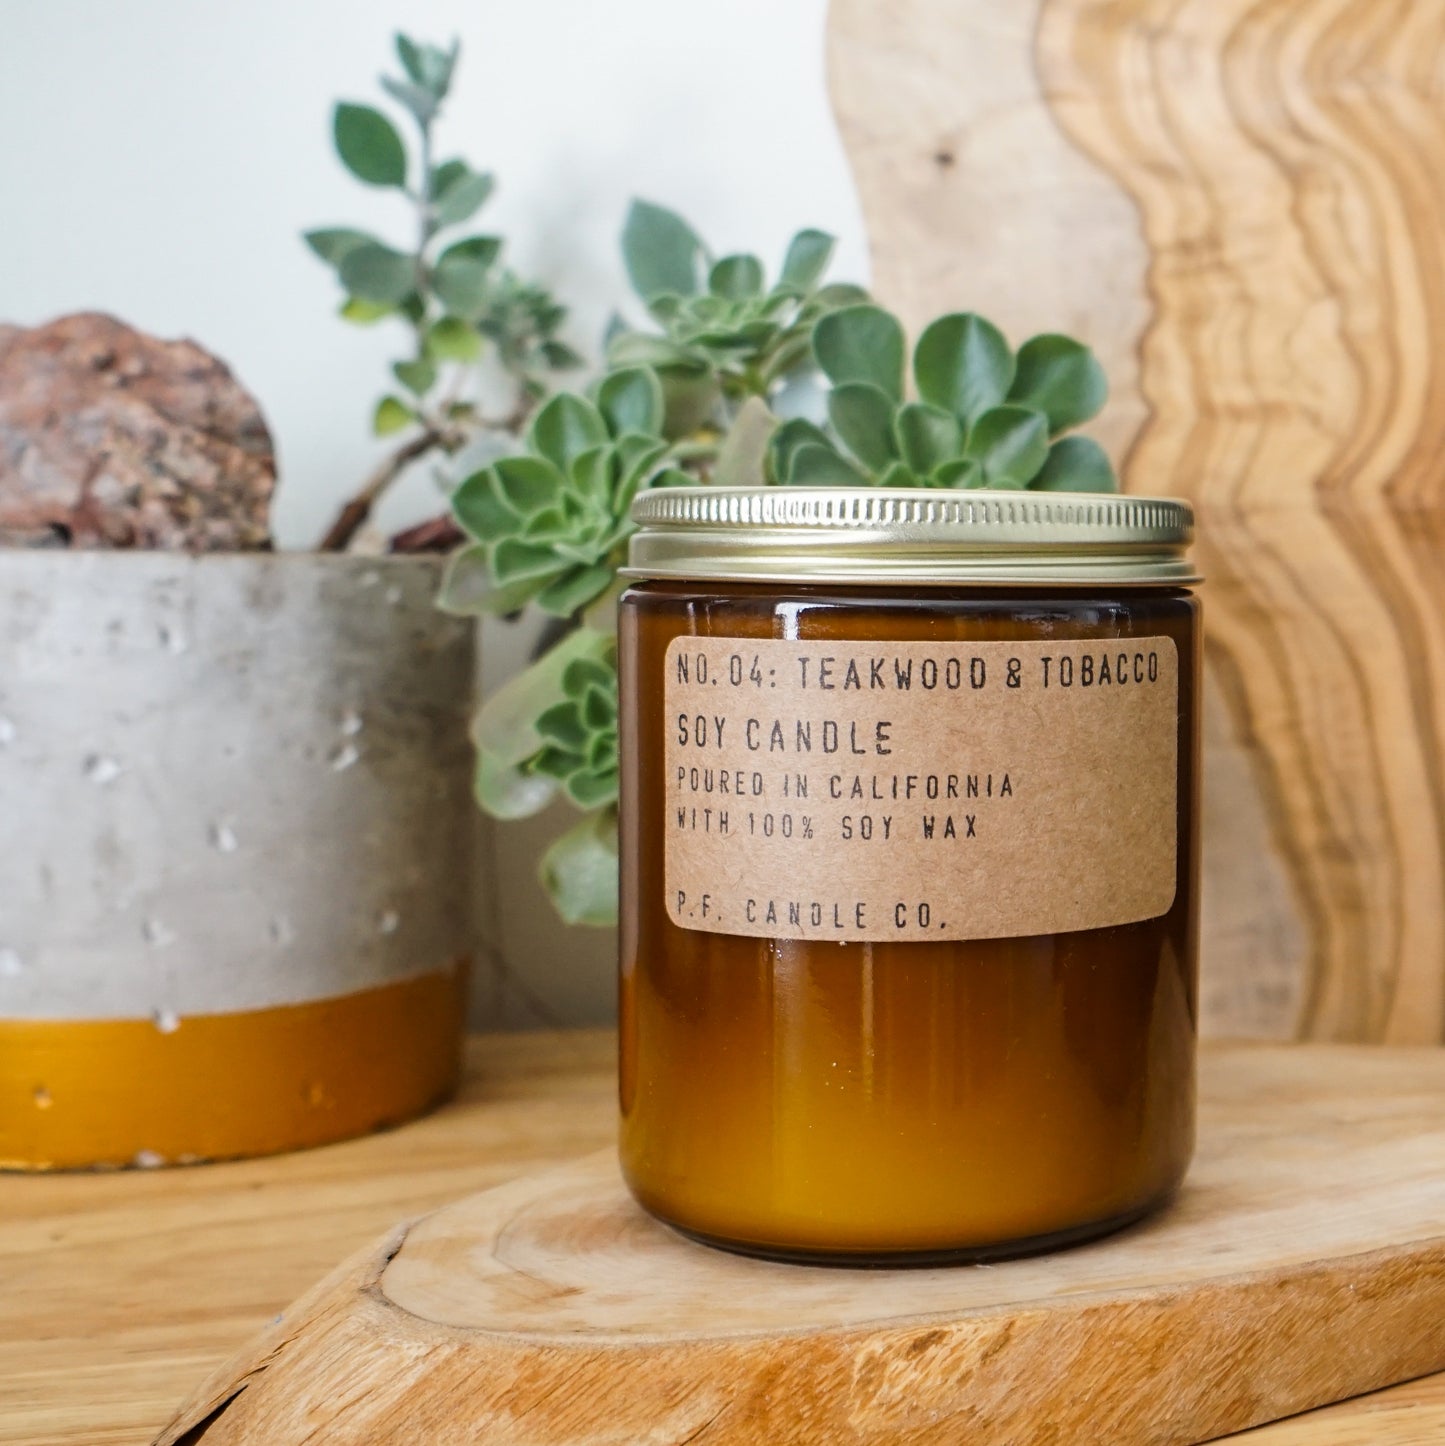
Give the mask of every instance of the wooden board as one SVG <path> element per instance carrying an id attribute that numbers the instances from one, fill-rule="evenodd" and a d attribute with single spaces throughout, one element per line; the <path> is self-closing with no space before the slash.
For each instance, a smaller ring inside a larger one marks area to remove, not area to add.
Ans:
<path id="1" fill-rule="evenodd" d="M 1209 1054 L 1202 1077 L 1202 1148 L 1183 1195 L 1170 1211 L 1108 1240 L 1048 1256 L 986 1267 L 884 1271 L 785 1266 L 749 1260 L 690 1243 L 647 1217 L 627 1198 L 610 1151 L 470 1197 L 386 1235 L 323 1281 L 213 1377 L 158 1439 L 161 1444 L 300 1446 L 321 1436 L 332 1446 L 396 1439 L 590 1446 L 605 1442 L 1000 1442 L 1101 1439 L 1116 1445 L 1197 1441 L 1445 1366 L 1445 1051 L 1340 1051 L 1245 1046 Z"/>
<path id="2" fill-rule="evenodd" d="M 869 224 L 878 293 L 916 325 L 945 310 L 974 307 L 995 316 L 1018 340 L 1035 330 L 1071 330 L 1089 339 L 1109 366 L 1115 395 L 1098 435 L 1123 461 L 1128 490 L 1188 497 L 1198 509 L 1208 625 L 1203 1000 L 1205 1029 L 1218 1035 L 1431 1042 L 1445 1038 L 1445 374 L 1445 108 L 1445 7 L 1399 0 L 938 0 L 832 0 L 829 43 L 833 97 Z"/>
<path id="3" fill-rule="evenodd" d="M 616 1118 L 615 1039 L 610 1030 L 554 1034 L 501 1035 L 471 1040 L 459 1097 L 434 1114 L 394 1130 L 303 1153 L 190 1168 L 0 1176 L 0 1446 L 134 1446 L 152 1439 L 195 1384 L 337 1262 L 395 1223 L 528 1171 L 613 1144 Z"/>
<path id="4" fill-rule="evenodd" d="M 471 1042 L 461 1095 L 438 1113 L 405 1128 L 306 1153 L 195 1169 L 23 1178 L 0 1176 L 0 1442 L 5 1446 L 132 1446 L 152 1438 L 192 1387 L 329 1269 L 394 1223 L 560 1159 L 612 1144 L 615 1118 L 615 1043 L 609 1033 L 491 1036 Z M 1445 1375 L 1438 1375 L 1255 1429 L 1243 1439 L 1251 1446 L 1434 1446 L 1445 1439 Z M 1323 1071 L 1363 1051 L 1307 1047 Z"/>

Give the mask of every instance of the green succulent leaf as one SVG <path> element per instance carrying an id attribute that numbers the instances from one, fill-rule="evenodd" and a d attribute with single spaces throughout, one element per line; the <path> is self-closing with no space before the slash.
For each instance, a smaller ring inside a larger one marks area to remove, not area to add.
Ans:
<path id="1" fill-rule="evenodd" d="M 479 542 L 492 542 L 504 537 L 517 535 L 523 528 L 523 517 L 506 500 L 493 469 L 484 469 L 466 478 L 452 493 L 451 502 L 454 517 L 460 527 Z"/>
<path id="2" fill-rule="evenodd" d="M 437 600 L 438 607 L 447 612 L 460 615 L 503 614 L 515 611 L 527 602 L 535 589 L 535 584 L 527 583 L 509 589 L 497 588 L 485 550 L 481 544 L 470 544 L 459 549 L 449 557 L 443 576 Z"/>
<path id="3" fill-rule="evenodd" d="M 432 285 L 438 297 L 450 313 L 469 319 L 475 318 L 486 306 L 489 290 L 489 265 L 466 256 L 451 256 L 439 259 L 432 275 Z"/>
<path id="4" fill-rule="evenodd" d="M 964 444 L 964 431 L 959 421 L 952 413 L 926 403 L 910 403 L 899 409 L 895 422 L 895 433 L 898 449 L 904 461 L 915 471 L 926 475 L 942 463 L 961 456 Z"/>
<path id="5" fill-rule="evenodd" d="M 596 657 L 585 656 L 569 662 L 562 676 L 562 687 L 567 696 L 575 700 L 581 698 L 593 689 L 610 690 L 615 689 L 616 681 L 615 670 Z"/>
<path id="6" fill-rule="evenodd" d="M 748 353 L 757 349 L 760 344 L 756 338 L 756 328 L 749 326 L 716 325 L 693 333 L 691 340 L 699 348 L 710 355 L 711 363 L 720 368 L 731 368 L 746 365 Z M 774 328 L 763 322 L 763 329 L 771 336 Z"/>
<path id="7" fill-rule="evenodd" d="M 396 313 L 396 307 L 389 304 L 369 302 L 357 297 L 348 297 L 339 308 L 339 315 L 348 322 L 357 325 L 371 325 Z"/>
<path id="8" fill-rule="evenodd" d="M 809 331 L 805 328 L 795 326 L 782 335 L 763 364 L 762 375 L 765 382 L 769 384 L 803 372 L 811 371 L 815 365 Z"/>
<path id="9" fill-rule="evenodd" d="M 826 448 L 832 446 L 827 436 L 816 424 L 804 418 L 792 418 L 782 422 L 774 433 L 769 446 L 768 467 L 770 481 L 784 484 L 789 480 L 794 454 L 805 445 L 816 444 Z"/>
<path id="10" fill-rule="evenodd" d="M 841 456 L 830 446 L 809 443 L 799 447 L 792 455 L 786 482 L 790 485 L 815 486 L 844 486 L 867 485 L 869 478 Z"/>
<path id="11" fill-rule="evenodd" d="M 501 764 L 518 765 L 534 755 L 544 744 L 535 726 L 537 718 L 548 708 L 566 697 L 561 681 L 569 664 L 579 658 L 610 658 L 614 643 L 611 637 L 594 629 L 578 628 L 569 633 L 531 665 L 514 676 L 486 701 L 474 719 L 473 740 L 480 751 L 492 754 Z"/>
<path id="12" fill-rule="evenodd" d="M 614 450 L 617 457 L 622 488 L 626 488 L 631 483 L 635 491 L 636 484 L 651 471 L 667 449 L 667 444 L 655 436 L 627 433 L 617 439 Z"/>
<path id="13" fill-rule="evenodd" d="M 584 749 L 589 739 L 589 731 L 574 701 L 569 697 L 545 710 L 536 721 L 537 732 L 544 741 L 579 754 Z M 566 687 L 564 674 L 564 691 Z"/>
<path id="14" fill-rule="evenodd" d="M 733 300 L 743 300 L 761 296 L 764 286 L 764 272 L 760 261 L 755 256 L 739 254 L 722 258 L 711 269 L 708 280 L 709 291 L 713 296 Z"/>
<path id="15" fill-rule="evenodd" d="M 648 435 L 659 435 L 665 412 L 665 402 L 662 386 L 655 372 L 650 367 L 640 366 L 617 370 L 604 377 L 598 389 L 597 406 L 614 438 L 630 432 Z"/>
<path id="16" fill-rule="evenodd" d="M 479 356 L 482 348 L 482 339 L 474 327 L 461 318 L 448 316 L 438 320 L 427 331 L 425 344 L 428 355 L 439 361 L 471 362 Z"/>
<path id="17" fill-rule="evenodd" d="M 421 46 L 404 34 L 398 32 L 394 37 L 394 44 L 399 59 L 409 79 L 417 85 L 424 85 L 426 81 L 426 73 L 423 62 Z"/>
<path id="18" fill-rule="evenodd" d="M 903 461 L 892 462 L 878 478 L 878 486 L 890 489 L 917 488 L 929 485 L 928 479 L 915 472 Z"/>
<path id="19" fill-rule="evenodd" d="M 657 368 L 684 368 L 702 375 L 708 370 L 706 361 L 689 348 L 670 339 L 639 332 L 624 332 L 614 336 L 608 345 L 608 361 L 612 366 L 647 365 Z"/>
<path id="20" fill-rule="evenodd" d="M 535 601 L 543 611 L 558 617 L 570 617 L 595 599 L 609 587 L 616 569 L 608 565 L 598 564 L 590 567 L 570 570 L 537 594 Z"/>
<path id="21" fill-rule="evenodd" d="M 523 456 L 502 457 L 493 464 L 492 470 L 498 494 L 519 517 L 526 519 L 557 507 L 566 489 L 566 481 L 556 465 L 542 457 Z"/>
<path id="22" fill-rule="evenodd" d="M 399 33 L 395 38 L 397 54 L 409 79 L 440 101 L 448 92 L 459 53 L 459 43 L 456 39 L 446 51 L 430 45 L 418 43 Z"/>
<path id="23" fill-rule="evenodd" d="M 919 394 L 923 400 L 952 413 L 969 428 L 987 410 L 1000 404 L 1007 396 L 1015 374 L 1014 360 L 1006 339 L 991 323 L 972 313 L 956 313 L 938 319 L 923 331 L 915 348 L 914 371 Z"/>
<path id="24" fill-rule="evenodd" d="M 430 178 L 430 196 L 435 199 L 460 178 L 470 173 L 470 166 L 461 158 L 453 158 L 440 163 L 433 167 Z"/>
<path id="25" fill-rule="evenodd" d="M 349 295 L 374 304 L 394 306 L 402 302 L 411 294 L 417 283 L 416 265 L 413 258 L 377 242 L 367 241 L 353 247 L 344 254 L 338 264 L 339 277 Z"/>
<path id="26" fill-rule="evenodd" d="M 764 484 L 766 459 L 771 439 L 779 423 L 761 397 L 748 397 L 739 410 L 721 443 L 711 479 L 714 484 L 726 487 L 756 486 Z"/>
<path id="27" fill-rule="evenodd" d="M 568 749 L 548 745 L 543 747 L 528 765 L 530 771 L 553 779 L 560 783 L 566 780 L 580 765 L 579 756 Z"/>
<path id="28" fill-rule="evenodd" d="M 804 309 L 804 315 L 816 314 L 858 304 L 866 304 L 871 300 L 866 289 L 853 283 L 833 283 L 814 292 Z"/>
<path id="29" fill-rule="evenodd" d="M 542 343 L 541 352 L 547 366 L 555 370 L 569 370 L 584 366 L 585 358 L 574 349 L 563 342 L 550 339 Z"/>
<path id="30" fill-rule="evenodd" d="M 616 695 L 607 693 L 601 687 L 589 687 L 582 698 L 581 711 L 583 721 L 589 729 L 596 730 L 615 728 L 618 712 Z"/>
<path id="31" fill-rule="evenodd" d="M 664 324 L 674 322 L 685 313 L 686 299 L 673 293 L 662 293 L 649 299 L 647 303 L 647 308 L 654 318 Z"/>
<path id="32" fill-rule="evenodd" d="M 468 171 L 459 176 L 438 193 L 434 200 L 435 217 L 440 225 L 460 224 L 476 213 L 489 197 L 494 187 L 494 179 L 491 174 Z"/>
<path id="33" fill-rule="evenodd" d="M 1047 334 L 1032 338 L 1019 349 L 1016 370 L 1008 400 L 1032 407 L 1046 415 L 1052 435 L 1056 435 L 1095 417 L 1107 401 L 1108 385 L 1104 370 L 1088 347 L 1067 336 Z"/>
<path id="34" fill-rule="evenodd" d="M 1047 420 L 1042 413 L 1014 405 L 1001 405 L 984 412 L 970 429 L 965 454 L 979 463 L 987 486 L 998 488 L 1026 488 L 1043 466 L 1048 456 L 1049 448 Z"/>
<path id="35" fill-rule="evenodd" d="M 532 816 L 544 809 L 556 797 L 557 785 L 553 780 L 525 769 L 501 763 L 491 754 L 482 751 L 478 756 L 474 778 L 474 793 L 480 807 L 491 816 L 503 820 L 513 820 Z"/>
<path id="36" fill-rule="evenodd" d="M 609 444 L 591 448 L 575 457 L 568 472 L 578 494 L 606 507 L 610 504 L 618 471 L 617 450 Z"/>
<path id="37" fill-rule="evenodd" d="M 464 259 L 489 267 L 494 264 L 501 252 L 503 242 L 496 236 L 476 235 L 459 240 L 446 247 L 438 258 L 438 265 L 457 259 Z"/>
<path id="38" fill-rule="evenodd" d="M 691 297 L 700 290 L 701 273 L 707 255 L 705 246 L 689 225 L 676 213 L 646 201 L 634 200 L 629 210 L 622 235 L 622 251 L 629 277 L 638 295 L 646 302 L 664 293 Z"/>
<path id="39" fill-rule="evenodd" d="M 569 924 L 613 925 L 617 917 L 618 867 L 616 820 L 615 812 L 609 809 L 590 814 L 551 845 L 539 864 L 539 876 L 562 919 Z"/>
<path id="40" fill-rule="evenodd" d="M 346 168 L 360 180 L 374 186 L 403 187 L 406 182 L 407 167 L 405 150 L 399 134 L 384 114 L 369 106 L 341 102 L 336 106 L 333 117 L 333 136 L 337 152 Z"/>
<path id="41" fill-rule="evenodd" d="M 534 418 L 529 434 L 529 441 L 532 449 L 565 471 L 576 457 L 591 447 L 605 444 L 609 439 L 606 423 L 597 408 L 583 398 L 562 391 L 550 399 Z"/>
<path id="42" fill-rule="evenodd" d="M 378 436 L 388 436 L 405 429 L 417 420 L 415 411 L 405 402 L 395 396 L 385 396 L 378 402 L 374 412 L 372 425 L 374 434 Z"/>
<path id="43" fill-rule="evenodd" d="M 1118 481 L 1108 455 L 1098 443 L 1088 437 L 1074 436 L 1056 441 L 1050 449 L 1047 459 L 1032 485 L 1036 490 L 1099 493 L 1110 493 L 1118 491 Z"/>
<path id="44" fill-rule="evenodd" d="M 367 233 L 349 228 L 322 228 L 309 231 L 303 234 L 304 241 L 319 258 L 331 265 L 338 266 L 347 254 L 359 246 L 368 244 L 381 245 L 379 241 Z"/>
<path id="45" fill-rule="evenodd" d="M 894 404 L 882 390 L 869 382 L 849 382 L 836 387 L 830 392 L 827 404 L 829 420 L 845 445 L 855 458 L 871 471 L 878 472 L 888 467 L 899 455 L 894 436 Z"/>
<path id="46" fill-rule="evenodd" d="M 689 348 L 666 338 L 630 332 L 616 335 L 608 347 L 608 362 L 614 368 L 641 365 L 653 367 L 663 387 L 665 405 L 664 434 L 670 437 L 689 435 L 709 419 L 717 403 L 718 383 L 707 360 Z"/>
<path id="47" fill-rule="evenodd" d="M 383 90 L 406 109 L 421 126 L 429 125 L 435 118 L 439 109 L 438 99 L 422 87 L 409 81 L 399 81 L 383 75 L 379 80 Z"/>
<path id="48" fill-rule="evenodd" d="M 425 395 L 435 384 L 437 378 L 436 367 L 428 360 L 414 360 L 394 363 L 392 370 L 398 381 L 409 391 L 419 397 Z"/>
<path id="49" fill-rule="evenodd" d="M 668 466 L 660 470 L 648 479 L 648 489 L 696 486 L 699 480 L 697 477 L 677 467 Z"/>
<path id="50" fill-rule="evenodd" d="M 826 272 L 835 248 L 835 238 L 821 230 L 808 229 L 797 233 L 792 239 L 787 250 L 778 283 L 805 294 L 813 290 Z"/>
<path id="51" fill-rule="evenodd" d="M 868 304 L 847 306 L 824 315 L 816 324 L 812 337 L 813 349 L 820 368 L 835 385 L 859 382 L 873 384 L 896 403 L 901 399 L 905 342 L 903 328 L 896 318 L 881 308 Z"/>
<path id="52" fill-rule="evenodd" d="M 692 485 L 699 481 L 696 477 L 677 468 L 658 468 L 665 454 L 666 444 L 662 443 L 644 464 L 631 467 L 623 473 L 613 500 L 612 509 L 618 521 L 618 541 L 630 534 L 631 523 L 627 521 L 628 511 L 639 490 L 661 486 Z"/>
<path id="53" fill-rule="evenodd" d="M 955 458 L 936 467 L 927 481 L 933 485 L 959 490 L 969 490 L 981 488 L 986 484 L 982 469 L 977 461 L 971 458 Z"/>
<path id="54" fill-rule="evenodd" d="M 663 389 L 665 401 L 663 435 L 671 439 L 691 436 L 712 422 L 719 405 L 721 389 L 717 376 L 706 366 L 696 368 L 688 367 L 656 368 Z"/>
<path id="55" fill-rule="evenodd" d="M 559 560 L 554 549 L 545 543 L 530 542 L 520 538 L 504 538 L 490 548 L 490 560 L 494 577 L 500 586 L 534 580 L 541 585 L 559 571 Z"/>
<path id="56" fill-rule="evenodd" d="M 590 758 L 588 767 L 573 774 L 567 779 L 564 788 L 570 800 L 580 808 L 589 810 L 615 803 L 618 795 L 618 775 L 615 769 L 593 771 Z M 604 746 L 597 751 L 607 752 Z"/>

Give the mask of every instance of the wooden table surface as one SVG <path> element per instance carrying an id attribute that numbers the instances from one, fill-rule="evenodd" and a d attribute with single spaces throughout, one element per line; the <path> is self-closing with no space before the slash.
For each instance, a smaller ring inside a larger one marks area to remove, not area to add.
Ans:
<path id="1" fill-rule="evenodd" d="M 335 1264 L 397 1222 L 539 1166 L 605 1146 L 614 1134 L 613 1036 L 607 1031 L 479 1037 L 471 1046 L 466 1082 L 458 1100 L 426 1120 L 359 1141 L 272 1159 L 163 1171 L 89 1175 L 0 1177 L 0 1442 L 5 1446 L 134 1446 L 148 1440 L 205 1374 Z M 1438 1446 L 1445 1441 L 1445 1381 L 1443 1374 L 1232 1437 L 1248 1446 Z"/>

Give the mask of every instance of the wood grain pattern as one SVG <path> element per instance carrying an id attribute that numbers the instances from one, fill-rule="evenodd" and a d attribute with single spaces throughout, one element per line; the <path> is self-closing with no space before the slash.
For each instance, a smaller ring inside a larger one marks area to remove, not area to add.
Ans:
<path id="1" fill-rule="evenodd" d="M 1227 1438 L 1237 1446 L 1438 1446 L 1445 1437 L 1445 1376 L 1436 1375 Z"/>
<path id="2" fill-rule="evenodd" d="M 0 1178 L 0 1446 L 134 1446 L 153 1437 L 196 1383 L 333 1265 L 396 1223 L 522 1172 L 611 1144 L 615 1137 L 615 1040 L 611 1032 L 493 1036 L 471 1041 L 460 1096 L 433 1115 L 399 1129 L 299 1154 L 180 1169 Z"/>
<path id="3" fill-rule="evenodd" d="M 1403 0 L 1037 0 L 1003 8 L 979 0 L 834 0 L 830 37 L 833 93 L 873 233 L 878 291 L 913 319 L 964 304 L 995 312 L 1016 336 L 1043 325 L 1075 329 L 1094 343 L 1113 373 L 1117 401 L 1105 440 L 1123 454 L 1129 490 L 1187 496 L 1198 508 L 1215 714 L 1205 771 L 1212 802 L 1205 833 L 1205 1025 L 1215 1032 L 1422 1043 L 1445 1036 L 1445 371 L 1430 348 L 1445 321 L 1445 11 Z M 1241 888 L 1240 858 L 1256 866 Z"/>
<path id="4" fill-rule="evenodd" d="M 1235 1046 L 1207 1055 L 1201 1081 L 1201 1149 L 1189 1182 L 1173 1208 L 1108 1240 L 1050 1255 L 974 1269 L 853 1270 L 777 1265 L 692 1244 L 644 1214 L 625 1193 L 613 1150 L 470 1197 L 389 1234 L 325 1279 L 199 1390 L 157 1444 L 301 1446 L 322 1436 L 334 1446 L 406 1439 L 577 1446 L 624 1442 L 928 1443 L 964 1438 L 981 1446 L 1030 1440 L 1105 1440 L 1116 1446 L 1194 1442 L 1445 1365 L 1445 1052 Z"/>
<path id="5" fill-rule="evenodd" d="M 0 1442 L 5 1446 L 135 1446 L 161 1428 L 184 1395 L 335 1263 L 398 1221 L 556 1160 L 605 1146 L 613 1139 L 615 1115 L 614 1038 L 599 1033 L 504 1036 L 473 1041 L 460 1097 L 436 1115 L 396 1131 L 297 1155 L 196 1169 L 0 1179 Z M 1437 1376 L 1254 1431 L 1247 1446 L 1421 1446 L 1445 1440 L 1445 1376 Z"/>

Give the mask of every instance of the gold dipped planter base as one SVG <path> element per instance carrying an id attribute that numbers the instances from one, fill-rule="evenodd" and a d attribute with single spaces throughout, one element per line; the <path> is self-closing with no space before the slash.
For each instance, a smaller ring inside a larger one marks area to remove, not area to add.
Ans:
<path id="1" fill-rule="evenodd" d="M 283 1152 L 348 1138 L 416 1116 L 450 1095 L 458 1079 L 465 1012 L 466 967 L 460 962 L 435 972 L 341 996 L 257 1010 L 186 1016 L 167 1029 L 152 1020 L 0 1020 L 0 1168 L 16 1170 L 162 1165 Z"/>

